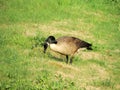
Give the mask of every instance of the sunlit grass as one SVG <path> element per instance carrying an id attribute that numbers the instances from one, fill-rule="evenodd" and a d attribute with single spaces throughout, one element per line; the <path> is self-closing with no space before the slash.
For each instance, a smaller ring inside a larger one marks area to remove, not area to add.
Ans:
<path id="1" fill-rule="evenodd" d="M 120 53 L 120 43 L 119 39 L 120 37 L 119 33 L 120 31 L 119 26 L 120 28 L 119 7 L 119 0 L 113 0 L 112 2 L 103 0 L 99 1 L 91 0 L 93 1 L 85 0 L 78 1 L 80 0 L 73 1 L 69 0 L 49 0 L 51 1 L 45 0 L 17 0 L 19 1 L 14 0 L 8 1 L 2 0 L 0 6 L 0 50 L 0 89 L 3 90 L 9 89 L 10 90 L 15 90 L 19 89 L 24 90 L 36 89 L 45 90 L 59 90 L 57 89 L 64 90 L 97 90 L 95 89 L 102 90 L 120 90 L 119 82 L 120 84 L 120 77 L 119 79 L 120 71 L 119 61 Z M 54 53 L 49 49 L 48 49 L 46 54 L 43 53 L 43 41 L 50 35 L 54 35 L 55 37 L 66 36 L 64 35 L 74 36 L 89 42 L 93 43 L 93 51 L 81 51 L 75 55 L 72 66 L 65 63 L 66 58 L 64 56 Z"/>

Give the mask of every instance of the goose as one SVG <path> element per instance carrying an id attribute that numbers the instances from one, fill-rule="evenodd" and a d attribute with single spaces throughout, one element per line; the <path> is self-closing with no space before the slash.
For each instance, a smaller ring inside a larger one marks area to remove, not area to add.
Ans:
<path id="1" fill-rule="evenodd" d="M 72 60 L 76 52 L 81 48 L 85 48 L 89 50 L 92 50 L 91 46 L 93 45 L 89 43 L 78 38 L 69 36 L 64 36 L 60 37 L 57 39 L 56 40 L 54 36 L 50 36 L 45 40 L 44 45 L 44 52 L 45 54 L 48 46 L 49 46 L 51 50 L 55 51 L 56 52 L 66 56 L 66 63 L 68 63 L 68 58 L 69 60 L 68 56 L 70 56 L 70 64 L 72 64 Z"/>

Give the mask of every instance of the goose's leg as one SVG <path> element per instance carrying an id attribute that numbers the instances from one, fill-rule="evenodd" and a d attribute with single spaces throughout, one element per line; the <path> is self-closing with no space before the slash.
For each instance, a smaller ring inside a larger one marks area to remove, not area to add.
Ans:
<path id="1" fill-rule="evenodd" d="M 66 63 L 68 63 L 68 55 L 66 55 Z"/>
<path id="2" fill-rule="evenodd" d="M 72 63 L 73 59 L 72 61 L 73 57 L 71 57 L 70 60 L 70 64 L 72 64 Z"/>
<path id="3" fill-rule="evenodd" d="M 72 64 L 73 59 L 76 51 L 70 56 L 70 64 Z"/>

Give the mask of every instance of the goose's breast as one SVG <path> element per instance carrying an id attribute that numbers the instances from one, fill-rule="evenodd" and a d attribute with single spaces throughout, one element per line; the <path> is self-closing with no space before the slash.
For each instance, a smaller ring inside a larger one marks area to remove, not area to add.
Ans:
<path id="1" fill-rule="evenodd" d="M 69 55 L 73 54 L 76 50 L 75 46 L 73 46 L 68 43 L 66 44 L 67 43 L 58 44 L 60 43 L 56 44 L 51 44 L 50 47 L 52 50 L 62 54 Z"/>

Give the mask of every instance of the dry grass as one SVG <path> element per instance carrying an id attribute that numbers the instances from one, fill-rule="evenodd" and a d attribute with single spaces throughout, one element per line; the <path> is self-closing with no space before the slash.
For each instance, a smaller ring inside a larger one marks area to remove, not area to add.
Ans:
<path id="1" fill-rule="evenodd" d="M 0 47 L 1 51 L 0 56 L 1 63 L 0 68 L 0 90 L 15 90 L 19 89 L 24 90 L 28 89 L 41 90 L 75 90 L 120 90 L 120 77 L 119 79 L 120 71 L 119 67 L 120 61 L 120 51 L 119 40 L 120 24 L 119 6 L 118 8 L 119 0 L 110 0 L 106 1 L 102 0 L 101 1 L 93 0 L 92 1 L 88 0 L 78 0 L 74 1 L 70 0 L 43 0 L 45 1 L 39 0 L 30 1 L 24 0 L 6 0 L 8 1 L 2 0 L 1 3 L 1 17 L 0 22 L 1 20 L 0 29 Z M 66 57 L 57 53 L 53 53 L 52 51 L 48 49 L 46 54 L 43 53 L 43 48 L 41 43 L 43 43 L 45 38 L 53 34 L 56 38 L 67 35 L 77 37 L 90 43 L 92 43 L 93 47 L 93 51 L 88 51 L 86 50 L 78 52 L 73 60 L 73 64 L 71 65 L 65 63 Z"/>
<path id="2" fill-rule="evenodd" d="M 101 87 L 97 87 L 93 85 L 89 85 L 95 81 L 103 81 L 110 78 L 110 73 L 104 68 L 105 67 L 95 63 L 84 64 L 76 65 L 75 64 L 71 65 L 66 64 L 65 61 L 59 62 L 61 61 L 57 61 L 57 59 L 63 60 L 67 59 L 64 56 L 57 53 L 52 53 L 54 52 L 48 49 L 47 54 L 50 54 L 54 57 L 42 58 L 37 56 L 42 55 L 44 55 L 40 52 L 43 52 L 42 46 L 37 48 L 32 49 L 34 50 L 24 49 L 22 53 L 27 56 L 32 55 L 33 57 L 29 60 L 29 64 L 28 71 L 30 71 L 33 76 L 31 79 L 35 79 L 33 78 L 37 76 L 36 74 L 45 70 L 52 72 L 53 76 L 57 77 L 56 78 L 56 79 L 60 76 L 65 80 L 66 78 L 72 80 L 70 81 L 74 81 L 76 86 L 77 87 L 82 88 L 80 87 L 85 87 L 86 90 L 101 90 Z M 70 30 L 69 32 L 69 29 L 65 27 L 64 26 L 70 26 L 71 25 L 71 21 L 69 20 L 67 21 L 61 21 L 59 22 L 55 21 L 51 23 L 47 24 L 20 24 L 16 24 L 17 27 L 21 27 L 23 31 L 22 34 L 25 37 L 34 37 L 37 35 L 37 31 L 38 32 L 45 35 L 46 36 L 50 35 L 54 35 L 57 37 L 66 35 L 73 36 L 86 40 L 90 39 L 94 39 L 94 37 L 90 32 L 90 28 L 94 26 L 90 25 L 90 26 L 84 23 L 80 20 L 79 26 L 77 28 L 80 30 Z M 114 58 L 107 55 L 105 54 L 104 56 L 102 53 L 95 51 L 97 52 L 89 51 L 89 52 L 82 50 L 80 50 L 76 55 L 76 57 L 78 57 L 84 61 L 87 62 L 91 60 L 108 60 L 113 62 Z M 119 53 L 120 51 L 119 49 L 117 49 L 113 51 L 112 52 Z M 87 30 L 84 30 L 82 29 L 86 27 L 79 27 L 81 26 L 88 26 Z M 106 41 L 99 40 L 98 43 L 106 43 Z M 119 88 L 119 85 L 117 85 L 116 88 Z M 26 63 L 27 61 L 26 62 L 22 62 L 22 64 Z M 46 67 L 44 69 L 44 65 L 48 67 Z M 110 52 L 112 51 L 106 51 L 106 52 Z M 111 67 L 110 65 L 106 67 Z M 63 23 L 64 25 L 63 27 Z M 52 67 L 52 71 L 51 69 Z M 29 77 L 31 77 L 30 75 Z M 5 28 L 5 25 L 4 26 Z M 41 64 L 38 64 L 39 63 Z"/>
<path id="3" fill-rule="evenodd" d="M 101 53 L 95 52 L 90 52 L 78 51 L 80 52 L 76 55 L 82 58 L 81 59 L 85 60 L 89 60 L 93 59 L 98 60 L 105 58 L 104 57 Z"/>
<path id="4" fill-rule="evenodd" d="M 64 63 L 59 62 L 50 60 L 47 64 L 51 66 L 56 68 L 58 70 L 54 72 L 54 74 L 56 78 L 56 79 L 60 76 L 61 76 L 63 80 L 67 78 L 67 79 L 71 79 L 70 80 L 75 82 L 76 86 L 79 88 L 85 87 L 86 89 L 87 90 L 93 90 L 91 89 L 97 90 L 101 90 L 101 87 L 98 87 L 86 84 L 88 83 L 91 84 L 89 83 L 93 83 L 93 81 L 102 81 L 106 80 L 110 78 L 109 73 L 106 69 L 98 65 L 92 64 L 79 66 L 79 68 L 77 65 L 77 67 L 73 65 L 69 65 Z"/>
<path id="5" fill-rule="evenodd" d="M 54 21 L 56 22 L 50 22 L 52 23 L 45 25 L 47 24 L 43 25 L 39 25 L 39 29 L 43 32 L 44 32 L 49 35 L 53 35 L 66 36 L 64 35 L 79 37 L 83 39 L 87 38 L 88 39 L 89 38 L 90 39 L 94 37 L 89 33 L 91 32 L 87 32 L 90 30 L 84 30 L 85 27 L 88 27 L 85 29 L 89 29 L 93 26 L 92 25 L 88 25 L 79 20 L 76 22 L 79 22 L 76 28 L 78 28 L 78 30 L 72 30 L 71 28 L 71 30 L 65 27 L 70 27 L 72 23 L 71 23 L 70 19 L 69 21 L 64 21 L 58 22 Z"/>
<path id="6" fill-rule="evenodd" d="M 80 81 L 88 82 L 92 81 L 91 82 L 94 80 L 98 79 L 99 81 L 99 79 L 103 80 L 108 78 L 109 77 L 109 73 L 105 70 L 106 69 L 98 65 L 93 64 L 85 66 L 81 65 L 83 66 L 77 67 L 73 65 L 70 65 L 63 63 L 55 61 L 49 61 L 48 64 L 55 67 L 56 68 L 58 68 L 58 71 L 56 71 L 57 76 L 59 74 L 64 77 L 68 77 L 67 76 L 75 79 L 76 78 L 77 79 L 78 77 Z M 66 72 L 67 71 L 69 72 Z"/>

